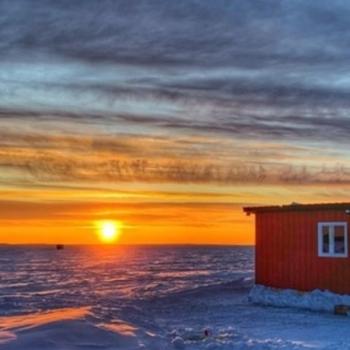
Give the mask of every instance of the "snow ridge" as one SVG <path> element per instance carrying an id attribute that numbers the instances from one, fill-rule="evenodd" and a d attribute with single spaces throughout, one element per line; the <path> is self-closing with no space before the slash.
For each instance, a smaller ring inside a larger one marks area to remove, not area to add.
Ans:
<path id="1" fill-rule="evenodd" d="M 335 305 L 350 305 L 350 295 L 342 295 L 331 292 L 327 290 L 319 290 L 317 289 L 310 292 L 302 292 L 291 289 L 279 289 L 268 287 L 261 285 L 255 285 L 251 290 L 248 297 L 249 301 L 255 304 L 267 305 L 281 307 L 292 307 L 316 311 L 333 312 Z"/>

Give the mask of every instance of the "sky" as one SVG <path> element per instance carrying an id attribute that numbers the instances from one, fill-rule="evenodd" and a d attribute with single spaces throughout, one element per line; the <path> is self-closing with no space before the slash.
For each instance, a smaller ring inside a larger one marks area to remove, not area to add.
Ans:
<path id="1" fill-rule="evenodd" d="M 261 0 L 189 0 L 183 1 L 161 0 L 73 0 L 0 0 L 0 243 L 97 243 L 96 221 L 115 220 L 123 224 L 120 243 L 139 243 L 254 244 L 254 219 L 242 213 L 242 206 L 280 204 L 349 201 L 350 189 L 349 111 L 350 103 L 350 33 L 348 29 L 350 6 L 349 1 Z"/>

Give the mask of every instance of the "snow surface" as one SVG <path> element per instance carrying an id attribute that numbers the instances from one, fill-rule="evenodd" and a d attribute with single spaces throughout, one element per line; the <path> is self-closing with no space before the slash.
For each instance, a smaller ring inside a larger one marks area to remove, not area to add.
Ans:
<path id="1" fill-rule="evenodd" d="M 0 249 L 0 350 L 7 350 L 174 350 L 178 349 L 197 350 L 265 350 L 350 349 L 350 317 L 334 315 L 330 312 L 317 312 L 304 309 L 306 305 L 322 305 L 323 310 L 331 310 L 326 293 L 315 292 L 310 300 L 304 298 L 299 304 L 294 300 L 299 300 L 290 290 L 279 294 L 280 299 L 258 286 L 253 289 L 253 250 L 249 248 L 173 248 L 134 248 L 110 250 L 104 249 L 68 248 L 58 253 L 48 248 L 19 248 L 5 247 Z M 277 307 L 251 303 L 252 297 L 260 297 L 260 303 L 278 305 Z M 285 308 L 292 304 L 303 308 Z"/>
<path id="2" fill-rule="evenodd" d="M 314 312 L 293 308 L 271 307 L 252 304 L 249 300 L 261 290 L 266 299 L 270 291 L 264 290 L 258 285 L 249 295 L 252 279 L 247 277 L 232 282 L 214 286 L 202 287 L 155 299 L 150 303 L 139 305 L 141 313 L 147 315 L 149 322 L 136 326 L 136 314 L 134 324 L 119 319 L 107 324 L 98 321 L 90 308 L 68 309 L 60 309 L 27 315 L 4 317 L 0 319 L 0 348 L 6 350 L 42 350 L 113 349 L 134 350 L 138 349 L 161 350 L 173 349 L 218 350 L 245 349 L 260 350 L 290 349 L 294 350 L 311 349 L 350 349 L 350 318 L 334 315 L 328 312 Z M 287 290 L 283 298 L 285 304 L 291 292 Z M 207 337 L 203 334 L 206 329 L 210 333 Z"/>
<path id="3" fill-rule="evenodd" d="M 267 287 L 260 285 L 255 285 L 251 290 L 249 294 L 249 300 L 254 303 L 273 306 L 284 307 L 293 307 L 317 311 L 323 311 L 334 312 L 334 307 L 337 305 L 350 305 L 350 295 L 342 295 L 333 293 L 329 291 L 316 290 L 309 292 L 302 292 L 290 289 L 279 289 Z"/>

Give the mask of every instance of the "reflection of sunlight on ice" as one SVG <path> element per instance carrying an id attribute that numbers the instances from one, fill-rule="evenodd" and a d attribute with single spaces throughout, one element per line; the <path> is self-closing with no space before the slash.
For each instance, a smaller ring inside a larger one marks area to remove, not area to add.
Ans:
<path id="1" fill-rule="evenodd" d="M 48 350 L 55 349 L 90 349 L 94 348 L 107 349 L 117 348 L 124 349 L 138 349 L 142 342 L 137 339 L 138 335 L 147 342 L 150 337 L 138 328 L 118 319 L 108 323 L 102 323 L 97 325 L 93 323 L 94 316 L 88 307 L 81 308 L 68 308 L 39 313 L 4 317 L 0 317 L 0 348 L 13 349 L 33 350 L 42 349 Z"/>
<path id="2" fill-rule="evenodd" d="M 17 330 L 24 330 L 34 328 L 42 325 L 59 321 L 68 320 L 78 319 L 82 318 L 90 313 L 89 308 L 85 307 L 79 308 L 67 308 L 44 312 L 25 315 L 18 315 L 14 316 L 0 317 L 0 331 Z M 1 339 L 1 333 L 0 334 L 0 341 Z"/>
<path id="3" fill-rule="evenodd" d="M 113 323 L 103 324 L 100 325 L 100 327 L 113 332 L 121 334 L 119 335 L 130 336 L 136 336 L 135 331 L 138 329 L 122 321 L 113 321 Z"/>
<path id="4" fill-rule="evenodd" d="M 17 337 L 14 333 L 7 331 L 0 331 L 0 344 L 2 344 L 15 340 Z"/>

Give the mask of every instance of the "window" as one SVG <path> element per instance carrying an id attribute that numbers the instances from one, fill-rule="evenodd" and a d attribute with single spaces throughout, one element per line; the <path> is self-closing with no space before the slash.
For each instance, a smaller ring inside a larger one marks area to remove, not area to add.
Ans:
<path id="1" fill-rule="evenodd" d="M 319 222 L 318 225 L 318 256 L 325 257 L 348 257 L 348 239 L 347 222 Z"/>

